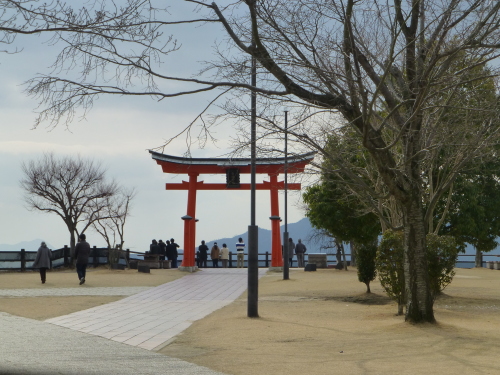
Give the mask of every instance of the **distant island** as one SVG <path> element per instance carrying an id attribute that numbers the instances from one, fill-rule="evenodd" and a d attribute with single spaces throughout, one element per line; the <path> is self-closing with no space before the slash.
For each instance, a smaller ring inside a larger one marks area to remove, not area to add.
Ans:
<path id="1" fill-rule="evenodd" d="M 42 241 L 44 240 L 41 239 L 36 239 L 29 241 L 25 241 L 15 244 L 0 244 L 0 251 L 21 251 L 19 250 L 24 249 L 27 251 L 37 251 L 40 246 Z M 50 244 L 46 242 L 47 246 L 51 249 L 57 249 Z"/>

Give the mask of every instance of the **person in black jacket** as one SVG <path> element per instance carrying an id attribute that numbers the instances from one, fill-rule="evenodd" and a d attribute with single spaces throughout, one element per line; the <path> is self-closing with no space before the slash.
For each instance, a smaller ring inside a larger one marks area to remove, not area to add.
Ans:
<path id="1" fill-rule="evenodd" d="M 306 246 L 302 243 L 301 239 L 298 239 L 298 242 L 295 247 L 295 251 L 297 258 L 298 263 L 298 267 L 304 267 L 304 254 L 305 254 L 307 250 Z"/>
<path id="2" fill-rule="evenodd" d="M 167 259 L 171 261 L 172 263 L 173 258 L 173 254 L 171 245 L 169 240 L 167 240 L 166 243 L 166 255 Z"/>
<path id="3" fill-rule="evenodd" d="M 88 262 L 90 251 L 90 246 L 88 242 L 86 242 L 86 235 L 83 233 L 79 235 L 79 241 L 76 246 L 75 249 L 76 268 L 78 277 L 80 281 L 80 286 L 85 282 L 86 270 Z"/>
<path id="4" fill-rule="evenodd" d="M 171 251 L 172 253 L 172 268 L 176 268 L 178 267 L 177 263 L 178 253 L 177 249 L 179 248 L 179 245 L 175 243 L 175 241 L 172 237 L 170 240 Z"/>
<path id="5" fill-rule="evenodd" d="M 161 239 L 158 241 L 158 245 L 160 248 L 160 259 L 161 261 L 165 260 L 166 252 L 166 245 Z"/>
<path id="6" fill-rule="evenodd" d="M 206 245 L 204 240 L 200 242 L 202 243 L 201 244 L 198 249 L 199 250 L 198 261 L 198 267 L 201 268 L 207 268 L 208 250 L 208 246 Z"/>

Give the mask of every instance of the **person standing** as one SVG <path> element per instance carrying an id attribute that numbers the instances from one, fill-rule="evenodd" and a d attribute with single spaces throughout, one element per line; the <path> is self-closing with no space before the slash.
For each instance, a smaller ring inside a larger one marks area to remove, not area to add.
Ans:
<path id="1" fill-rule="evenodd" d="M 297 256 L 298 267 L 304 267 L 304 254 L 305 254 L 307 250 L 306 246 L 302 243 L 301 239 L 298 239 L 298 242 L 295 247 L 295 252 Z"/>
<path id="2" fill-rule="evenodd" d="M 220 249 L 217 245 L 217 242 L 214 242 L 214 245 L 211 250 L 211 259 L 213 264 L 213 268 L 218 268 L 218 262 L 220 255 Z"/>
<path id="3" fill-rule="evenodd" d="M 75 249 L 76 268 L 78 277 L 80 281 L 80 285 L 85 283 L 86 270 L 88 262 L 90 251 L 90 246 L 88 242 L 86 242 L 86 235 L 82 233 L 79 236 L 79 241 L 76 246 Z"/>
<path id="4" fill-rule="evenodd" d="M 243 268 L 244 266 L 244 257 L 245 243 L 244 243 L 242 238 L 241 237 L 237 240 L 240 241 L 236 244 L 237 260 L 237 268 Z"/>
<path id="5" fill-rule="evenodd" d="M 340 246 L 337 246 L 336 259 L 337 263 L 336 264 L 335 269 L 340 270 L 344 269 L 343 268 L 342 255 L 341 251 Z"/>
<path id="6" fill-rule="evenodd" d="M 207 268 L 208 250 L 208 246 L 206 245 L 204 239 L 203 241 L 202 239 L 201 244 L 198 248 L 199 252 L 198 257 L 198 267 L 201 268 Z"/>
<path id="7" fill-rule="evenodd" d="M 174 260 L 173 253 L 174 253 L 173 249 L 174 249 L 171 245 L 169 240 L 167 240 L 166 243 L 166 257 L 170 262 L 170 267 L 173 268 L 173 258 Z"/>
<path id="8" fill-rule="evenodd" d="M 229 257 L 229 249 L 228 249 L 226 244 L 225 243 L 222 245 L 220 258 L 222 262 L 222 266 L 223 268 L 227 268 Z"/>
<path id="9" fill-rule="evenodd" d="M 166 252 L 166 245 L 161 239 L 158 241 L 158 245 L 160 249 L 160 261 L 164 261 L 165 260 Z"/>
<path id="10" fill-rule="evenodd" d="M 174 242 L 176 241 L 172 238 L 171 237 L 170 242 L 172 257 L 172 268 L 178 268 L 177 262 L 178 256 L 178 251 L 179 245 Z"/>
<path id="11" fill-rule="evenodd" d="M 153 239 L 151 244 L 150 245 L 150 254 L 160 254 L 161 249 L 160 248 L 160 247 L 155 239 Z"/>
<path id="12" fill-rule="evenodd" d="M 290 264 L 290 267 L 293 267 L 293 259 L 295 248 L 295 243 L 294 243 L 292 238 L 289 238 L 288 249 L 288 256 Z"/>
<path id="13" fill-rule="evenodd" d="M 52 254 L 51 250 L 48 248 L 45 242 L 41 242 L 41 246 L 39 248 L 37 252 L 36 258 L 33 264 L 32 268 L 39 268 L 40 275 L 42 284 L 46 283 L 46 271 L 51 268 L 51 264 Z"/>

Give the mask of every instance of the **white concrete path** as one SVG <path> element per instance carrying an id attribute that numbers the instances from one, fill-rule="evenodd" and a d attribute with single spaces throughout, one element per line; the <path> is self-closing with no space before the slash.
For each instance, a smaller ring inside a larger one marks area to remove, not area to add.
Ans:
<path id="1" fill-rule="evenodd" d="M 150 350 L 158 350 L 169 342 L 173 338 L 191 325 L 193 321 L 199 320 L 216 310 L 229 304 L 241 295 L 247 288 L 247 269 L 218 269 L 206 268 L 176 280 L 147 290 L 115 302 L 63 316 L 46 320 L 46 322 L 78 331 Z M 268 269 L 259 269 L 259 278 L 266 273 Z"/>

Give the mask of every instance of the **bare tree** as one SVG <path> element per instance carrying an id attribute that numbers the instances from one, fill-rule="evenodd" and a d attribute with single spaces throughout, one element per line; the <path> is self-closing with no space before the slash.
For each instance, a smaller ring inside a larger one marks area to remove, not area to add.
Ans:
<path id="1" fill-rule="evenodd" d="M 228 95 L 237 102 L 245 91 L 254 90 L 260 94 L 264 104 L 261 110 L 261 127 L 271 123 L 271 134 L 279 135 L 282 130 L 268 114 L 284 102 L 300 107 L 303 115 L 292 130 L 297 140 L 335 160 L 341 173 L 352 181 L 360 180 L 337 155 L 328 154 L 323 146 L 325 133 L 312 122 L 325 113 L 324 124 L 331 130 L 344 125 L 354 128 L 362 146 L 367 150 L 379 176 L 379 191 L 389 195 L 400 212 L 405 233 L 405 262 L 407 303 L 406 320 L 413 322 L 434 322 L 433 304 L 427 271 L 425 235 L 434 203 L 449 190 L 458 171 L 476 157 L 496 132 L 491 126 L 497 113 L 477 103 L 466 110 L 485 113 L 479 125 L 466 134 L 457 130 L 451 122 L 442 121 L 444 113 L 465 103 L 453 101 L 466 84 L 498 76 L 498 69 L 491 64 L 480 75 L 470 76 L 471 70 L 497 60 L 500 46 L 500 2 L 479 0 L 375 0 L 368 2 L 352 0 L 321 1 L 299 0 L 238 0 L 220 8 L 215 2 L 189 0 L 176 2 L 195 6 L 194 18 L 174 19 L 166 9 L 155 8 L 152 1 L 130 0 L 121 8 L 104 1 L 94 1 L 90 7 L 75 12 L 65 5 L 50 11 L 48 16 L 24 7 L 21 1 L 5 3 L 19 5 L 12 10 L 19 16 L 12 21 L 22 28 L 36 30 L 48 24 L 52 28 L 63 28 L 56 36 L 67 43 L 55 63 L 53 75 L 42 75 L 30 80 L 28 92 L 39 99 L 43 106 L 37 121 L 65 122 L 72 119 L 78 106 L 87 111 L 99 95 L 146 95 L 159 99 L 220 89 L 214 99 Z M 179 48 L 175 38 L 163 35 L 177 26 L 219 24 L 228 41 L 216 45 L 217 57 L 191 76 L 183 77 L 169 71 L 163 60 Z M 429 155 L 443 145 L 461 150 L 448 159 L 446 174 L 432 181 L 432 196 L 425 198 L 430 181 L 423 171 Z M 256 88 L 247 83 L 251 57 L 259 63 L 259 82 Z M 240 117 L 249 115 L 244 105 L 234 105 L 230 100 L 224 107 Z M 186 84 L 186 90 L 168 92 L 168 80 Z M 209 126 L 201 115 L 201 136 L 209 137 Z M 80 73 L 77 79 L 60 74 L 68 71 Z M 454 130 L 451 146 L 446 138 L 446 130 Z M 468 62 L 460 67 L 464 53 Z M 329 114 L 337 116 L 333 122 Z"/>
<path id="2" fill-rule="evenodd" d="M 71 255 L 73 259 L 76 238 L 83 233 L 97 220 L 101 220 L 105 218 L 103 214 L 108 209 L 109 199 L 115 195 L 117 191 L 116 182 L 107 182 L 105 178 L 105 170 L 98 164 L 91 160 L 67 157 L 57 158 L 52 153 L 46 154 L 39 160 L 32 160 L 21 165 L 24 176 L 20 183 L 28 209 L 56 214 L 63 220 L 70 234 Z"/>
<path id="3" fill-rule="evenodd" d="M 124 230 L 127 219 L 130 215 L 131 203 L 136 194 L 135 189 L 126 190 L 120 189 L 115 195 L 104 198 L 106 201 L 106 205 L 99 218 L 92 223 L 92 227 L 104 238 L 107 244 L 108 248 L 116 248 L 123 249 L 124 242 Z"/>

